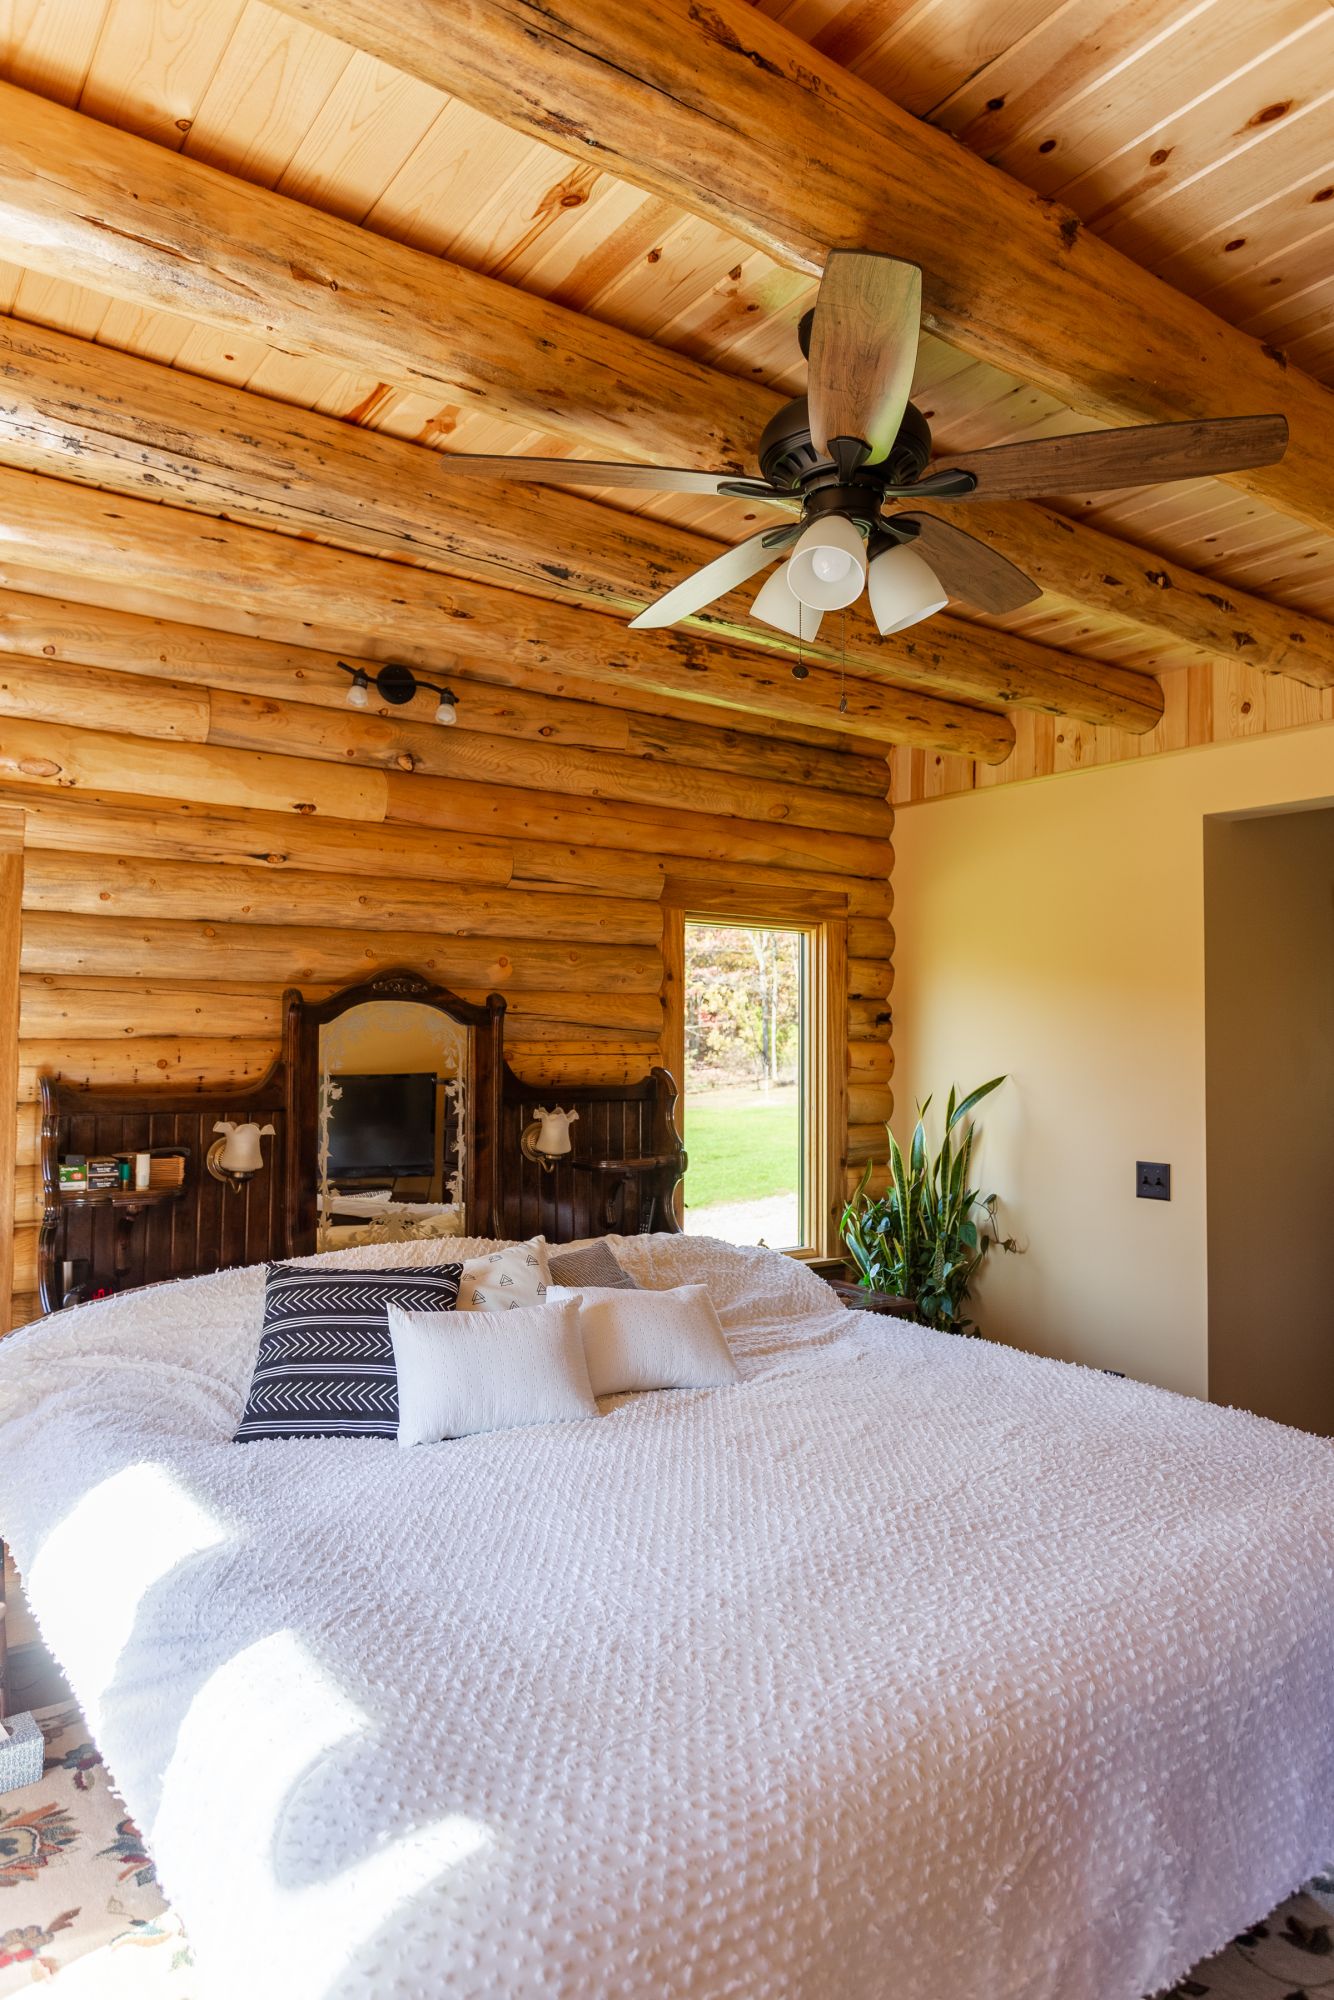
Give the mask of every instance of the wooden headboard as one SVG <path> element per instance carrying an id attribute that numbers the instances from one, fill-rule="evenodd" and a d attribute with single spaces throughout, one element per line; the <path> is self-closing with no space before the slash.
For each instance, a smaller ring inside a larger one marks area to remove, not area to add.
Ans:
<path id="1" fill-rule="evenodd" d="M 554 1243 L 603 1234 L 678 1229 L 673 1197 L 687 1162 L 675 1121 L 677 1087 L 667 1070 L 655 1067 L 638 1082 L 621 1085 L 553 1083 L 515 1073 L 503 1059 L 504 1001 L 498 994 L 476 1007 L 409 970 L 389 972 L 316 1004 L 289 992 L 283 1057 L 249 1090 L 124 1092 L 67 1084 L 56 1074 L 41 1077 L 43 1214 L 39 1243 L 39 1288 L 45 1312 L 63 1304 L 62 1266 L 71 1259 L 85 1265 L 94 1284 L 123 1289 L 306 1252 L 314 1249 L 314 1191 L 310 1172 L 316 1091 L 313 1049 L 320 1025 L 343 1008 L 373 998 L 422 999 L 467 1023 L 474 1037 L 474 1083 L 466 1144 L 469 1232 L 519 1238 L 541 1233 Z M 186 1153 L 185 1181 L 179 1192 L 62 1195 L 58 1170 L 62 1154 L 109 1154 L 176 1147 Z M 215 1123 L 224 1118 L 274 1124 L 260 1173 L 235 1188 L 220 1182 L 204 1169 Z M 551 1169 L 525 1156 L 520 1141 L 537 1108 L 578 1109 L 571 1155 Z"/>

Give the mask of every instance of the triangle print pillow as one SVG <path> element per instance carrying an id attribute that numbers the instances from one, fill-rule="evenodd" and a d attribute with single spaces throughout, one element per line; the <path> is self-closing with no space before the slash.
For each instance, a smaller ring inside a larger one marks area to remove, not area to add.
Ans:
<path id="1" fill-rule="evenodd" d="M 281 1438 L 396 1438 L 399 1419 L 396 1372 L 387 1316 L 390 1303 L 412 1312 L 453 1310 L 464 1266 L 455 1263 L 427 1269 L 379 1271 L 270 1264 L 267 1269 L 263 1326 L 253 1378 L 235 1441 Z"/>

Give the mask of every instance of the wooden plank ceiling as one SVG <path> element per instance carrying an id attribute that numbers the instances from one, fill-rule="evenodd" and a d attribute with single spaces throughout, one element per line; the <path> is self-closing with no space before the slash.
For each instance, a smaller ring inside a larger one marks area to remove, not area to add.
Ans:
<path id="1" fill-rule="evenodd" d="M 463 103 L 257 0 L 4 0 L 0 7 L 0 78 L 122 130 L 766 388 L 797 394 L 805 382 L 793 331 L 815 282 L 665 201 L 494 122 Z M 1330 82 L 1334 77 L 1334 11 L 1318 0 L 888 0 L 759 0 L 763 10 L 903 108 L 941 127 L 1036 193 L 1063 202 L 1098 236 L 1321 382 L 1334 383 Z M 0 267 L 0 308 L 13 317 L 420 445 L 448 450 L 570 452 L 572 442 L 425 394 L 409 394 L 310 354 L 111 297 L 16 261 Z M 1064 503 L 1065 512 L 1232 587 L 1322 618 L 1334 618 L 1334 541 L 1231 485 L 1204 481 Z M 941 452 L 1091 427 L 1050 395 L 929 336 L 923 341 L 915 391 Z M 1111 611 L 1053 593 L 998 625 L 1043 645 L 1151 674 L 1199 661 L 1198 649 Z M 620 492 L 590 497 L 722 540 L 754 531 L 744 504 Z M 1040 342 L 1042 297 L 1031 303 Z"/>

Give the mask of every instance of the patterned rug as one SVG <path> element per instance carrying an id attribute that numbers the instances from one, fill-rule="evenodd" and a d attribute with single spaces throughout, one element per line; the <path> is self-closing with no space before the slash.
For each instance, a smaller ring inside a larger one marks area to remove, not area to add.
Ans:
<path id="1" fill-rule="evenodd" d="M 134 1825 L 112 1789 L 77 1707 L 64 1703 L 35 1711 L 45 1739 L 44 1775 L 39 1784 L 0 1795 L 0 1995 L 20 1994 L 61 1974 L 61 1997 L 97 1996 L 97 2000 L 192 2000 L 191 1958 L 180 1924 L 158 1892 L 154 1868 Z"/>

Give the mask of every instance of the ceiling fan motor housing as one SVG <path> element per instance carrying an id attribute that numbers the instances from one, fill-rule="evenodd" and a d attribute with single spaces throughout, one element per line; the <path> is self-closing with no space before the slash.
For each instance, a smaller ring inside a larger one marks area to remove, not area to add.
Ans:
<path id="1" fill-rule="evenodd" d="M 838 477 L 831 459 L 818 455 L 811 440 L 807 401 L 803 396 L 788 403 L 770 420 L 759 441 L 758 454 L 763 477 L 782 491 L 800 489 L 816 473 Z M 921 476 L 930 460 L 931 432 L 924 416 L 909 402 L 889 455 L 877 465 L 860 469 L 856 478 L 880 485 L 907 485 Z"/>

